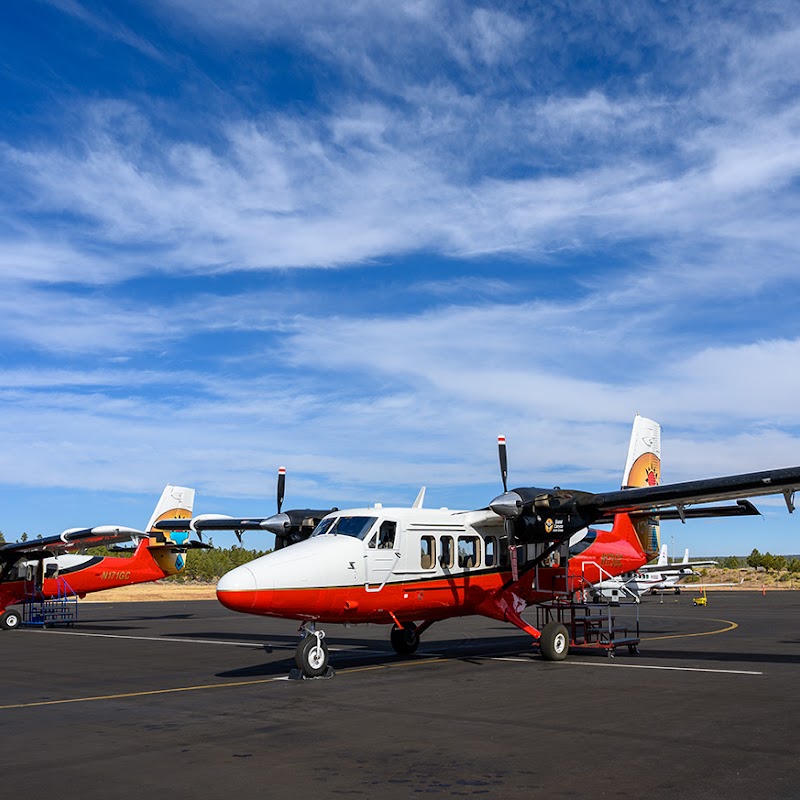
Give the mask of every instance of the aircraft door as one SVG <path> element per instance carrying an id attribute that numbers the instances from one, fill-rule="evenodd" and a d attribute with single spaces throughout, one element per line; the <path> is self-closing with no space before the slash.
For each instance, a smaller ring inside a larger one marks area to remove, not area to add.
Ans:
<path id="1" fill-rule="evenodd" d="M 401 555 L 397 540 L 397 523 L 392 520 L 384 520 L 378 530 L 368 537 L 365 549 L 365 590 L 374 592 L 380 591 L 400 561 Z"/>

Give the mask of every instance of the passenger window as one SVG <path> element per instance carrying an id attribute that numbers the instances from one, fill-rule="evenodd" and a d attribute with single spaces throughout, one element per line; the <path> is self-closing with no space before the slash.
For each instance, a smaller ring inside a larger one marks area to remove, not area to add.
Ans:
<path id="1" fill-rule="evenodd" d="M 488 536 L 485 540 L 485 563 L 487 567 L 496 566 L 497 564 L 497 539 L 493 536 Z"/>
<path id="2" fill-rule="evenodd" d="M 508 540 L 504 538 L 499 540 L 499 565 L 502 567 L 508 567 L 510 562 Z"/>
<path id="3" fill-rule="evenodd" d="M 480 550 L 478 537 L 474 536 L 466 536 L 458 538 L 458 559 L 459 567 L 464 568 L 472 568 L 480 566 Z"/>
<path id="4" fill-rule="evenodd" d="M 434 555 L 435 541 L 433 536 L 422 536 L 420 540 L 420 563 L 422 569 L 430 569 L 434 567 Z"/>
<path id="5" fill-rule="evenodd" d="M 442 568 L 449 569 L 453 567 L 454 560 L 453 551 L 453 538 L 450 536 L 442 536 L 440 541 L 441 551 L 439 561 Z"/>
<path id="6" fill-rule="evenodd" d="M 392 521 L 384 521 L 380 526 L 378 542 L 378 549 L 390 549 L 394 548 L 396 528 L 396 522 Z"/>

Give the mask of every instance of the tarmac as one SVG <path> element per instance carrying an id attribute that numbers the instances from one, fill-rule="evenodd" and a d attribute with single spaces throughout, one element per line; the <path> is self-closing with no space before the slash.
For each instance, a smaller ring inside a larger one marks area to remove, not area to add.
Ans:
<path id="1" fill-rule="evenodd" d="M 800 592 L 710 592 L 708 607 L 693 607 L 690 594 L 642 600 L 640 655 L 572 652 L 564 662 L 546 662 L 531 648 L 529 638 L 509 625 L 479 618 L 454 619 L 432 625 L 415 657 L 401 660 L 389 647 L 389 626 L 325 626 L 335 678 L 311 681 L 286 680 L 297 644 L 296 622 L 234 614 L 213 601 L 83 604 L 75 627 L 1 632 L 0 726 L 5 764 L 3 783 L 12 795 L 91 798 L 263 798 L 558 798 L 626 796 L 656 798 L 800 798 L 800 699 Z"/>

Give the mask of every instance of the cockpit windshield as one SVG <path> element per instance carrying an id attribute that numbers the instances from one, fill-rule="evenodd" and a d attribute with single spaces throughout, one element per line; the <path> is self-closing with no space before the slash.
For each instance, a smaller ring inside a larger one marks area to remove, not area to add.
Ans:
<path id="1" fill-rule="evenodd" d="M 362 539 L 367 535 L 376 521 L 378 517 L 363 517 L 359 516 L 349 517 L 344 516 L 338 517 L 323 519 L 317 526 L 311 536 L 317 536 L 335 534 L 344 535 Z"/>

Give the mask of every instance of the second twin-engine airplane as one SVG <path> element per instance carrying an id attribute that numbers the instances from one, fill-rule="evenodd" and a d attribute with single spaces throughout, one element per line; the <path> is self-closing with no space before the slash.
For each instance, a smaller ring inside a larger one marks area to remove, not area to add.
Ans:
<path id="1" fill-rule="evenodd" d="M 485 508 L 469 511 L 422 509 L 420 497 L 412 508 L 365 508 L 336 511 L 323 517 L 309 538 L 264 556 L 224 574 L 216 589 L 221 604 L 238 612 L 301 620 L 303 636 L 294 659 L 303 676 L 319 676 L 328 671 L 328 650 L 318 623 L 380 623 L 392 625 L 391 642 L 398 654 L 415 652 L 422 633 L 440 619 L 475 614 L 511 623 L 531 636 L 545 658 L 558 661 L 566 656 L 571 638 L 564 624 L 552 619 L 539 630 L 521 616 L 527 606 L 553 600 L 570 602 L 576 594 L 605 578 L 636 570 L 657 554 L 659 547 L 658 520 L 757 514 L 745 497 L 782 494 L 791 513 L 795 491 L 800 485 L 800 467 L 775 470 L 660 486 L 660 425 L 636 415 L 621 490 L 597 494 L 578 490 L 524 487 L 508 491 L 505 439 L 498 440 L 504 492 Z M 697 505 L 731 500 L 740 501 L 719 506 Z M 594 527 L 605 522 L 611 529 Z"/>
<path id="2" fill-rule="evenodd" d="M 121 586 L 154 581 L 180 572 L 184 569 L 186 549 L 207 546 L 188 539 L 189 534 L 182 532 L 166 533 L 156 528 L 157 523 L 167 520 L 191 518 L 195 494 L 195 489 L 166 485 L 145 531 L 121 526 L 106 525 L 83 529 L 74 527 L 54 536 L 0 545 L 0 627 L 7 630 L 18 628 L 22 622 L 22 613 L 17 606 L 29 600 L 37 601 L 73 595 L 83 597 L 88 593 Z M 131 557 L 83 555 L 78 552 L 91 547 L 116 545 L 136 541 L 136 547 Z"/>

